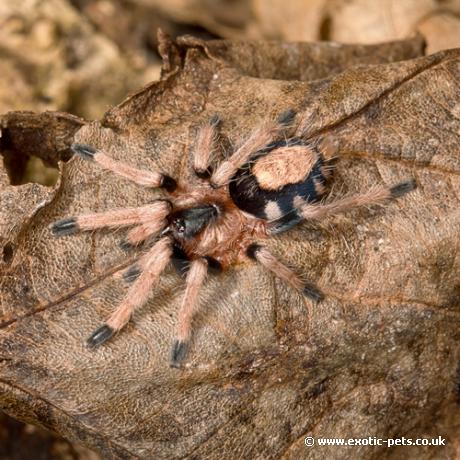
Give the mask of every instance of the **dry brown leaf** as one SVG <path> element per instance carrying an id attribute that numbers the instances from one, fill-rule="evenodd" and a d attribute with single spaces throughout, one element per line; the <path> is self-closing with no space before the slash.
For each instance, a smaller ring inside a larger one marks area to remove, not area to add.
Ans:
<path id="1" fill-rule="evenodd" d="M 357 212 L 331 220 L 327 226 L 303 225 L 271 241 L 271 248 L 325 289 L 328 299 L 312 309 L 294 292 L 253 264 L 244 264 L 209 281 L 202 298 L 205 309 L 199 318 L 187 368 L 181 371 L 169 367 L 168 357 L 184 282 L 171 270 L 166 273 L 150 302 L 135 314 L 130 325 L 106 346 L 93 353 L 85 348 L 85 339 L 117 305 L 126 289 L 115 274 L 131 260 L 117 246 L 124 233 L 104 231 L 58 239 L 51 236 L 49 224 L 64 216 L 147 203 L 162 192 L 143 190 L 74 157 L 63 166 L 60 182 L 54 189 L 4 186 L 0 193 L 1 206 L 9 195 L 22 203 L 2 217 L 6 234 L 0 271 L 0 407 L 12 416 L 41 425 L 102 452 L 105 458 L 293 458 L 343 458 L 343 452 L 331 447 L 306 448 L 304 436 L 343 437 L 445 436 L 448 446 L 431 449 L 399 447 L 389 453 L 416 459 L 432 458 L 433 450 L 444 458 L 455 458 L 455 439 L 459 437 L 458 398 L 460 262 L 459 258 L 460 142 L 460 50 L 411 59 L 420 55 L 423 44 L 419 38 L 380 47 L 260 43 L 202 42 L 185 37 L 176 44 L 163 38 L 161 49 L 165 62 L 163 79 L 147 87 L 108 112 L 102 120 L 84 125 L 74 139 L 105 148 L 115 157 L 143 167 L 157 167 L 182 180 L 189 175 L 189 151 L 197 127 L 216 111 L 223 119 L 222 136 L 234 144 L 265 115 L 293 108 L 304 116 L 310 137 L 331 134 L 340 151 L 335 192 L 364 190 L 377 183 L 391 184 L 415 176 L 419 189 L 384 209 Z M 353 450 L 353 458 L 389 458 L 387 448 L 371 446 Z M 12 140 L 25 137 L 10 114 L 3 117 L 4 132 Z M 50 138 L 45 125 L 40 132 Z"/>

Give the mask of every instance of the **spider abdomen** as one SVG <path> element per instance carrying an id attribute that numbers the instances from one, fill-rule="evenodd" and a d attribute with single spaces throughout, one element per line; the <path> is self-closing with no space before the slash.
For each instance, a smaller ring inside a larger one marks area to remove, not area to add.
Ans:
<path id="1" fill-rule="evenodd" d="M 271 221 L 283 219 L 283 230 L 290 228 L 300 220 L 297 211 L 298 206 L 304 203 L 310 203 L 319 201 L 327 190 L 328 169 L 322 156 L 317 147 L 305 143 L 297 137 L 273 143 L 269 146 L 253 155 L 250 161 L 237 171 L 229 186 L 230 196 L 238 208 L 258 218 Z"/>

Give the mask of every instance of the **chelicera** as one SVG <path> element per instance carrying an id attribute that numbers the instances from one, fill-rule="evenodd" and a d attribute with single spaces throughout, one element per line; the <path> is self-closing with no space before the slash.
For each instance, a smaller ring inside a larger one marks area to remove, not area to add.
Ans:
<path id="1" fill-rule="evenodd" d="M 55 222 L 52 227 L 53 234 L 59 236 L 106 227 L 131 226 L 122 245 L 127 248 L 144 244 L 147 250 L 124 274 L 124 279 L 131 284 L 125 297 L 109 318 L 87 339 L 90 347 L 100 346 L 126 325 L 134 310 L 146 302 L 152 289 L 169 263 L 173 264 L 181 274 L 185 274 L 185 290 L 179 312 L 176 333 L 171 350 L 171 366 L 179 367 L 185 358 L 192 335 L 192 318 L 200 307 L 199 293 L 209 273 L 230 269 L 235 264 L 251 260 L 256 262 L 289 284 L 302 295 L 318 303 L 324 296 L 315 284 L 307 281 L 271 253 L 263 244 L 263 240 L 288 230 L 306 220 L 317 220 L 358 207 L 379 204 L 399 197 L 416 187 L 412 180 L 389 187 L 377 186 L 363 193 L 326 203 L 322 200 L 328 193 L 333 167 L 332 150 L 328 142 L 311 142 L 300 137 L 289 136 L 295 115 L 291 110 L 276 118 L 267 118 L 259 124 L 229 157 L 212 170 L 213 156 L 221 120 L 215 115 L 199 129 L 192 154 L 192 163 L 196 179 L 192 184 L 156 171 L 141 170 L 112 158 L 96 147 L 84 144 L 73 144 L 72 149 L 79 156 L 142 186 L 163 188 L 166 196 L 146 206 L 72 217 Z"/>

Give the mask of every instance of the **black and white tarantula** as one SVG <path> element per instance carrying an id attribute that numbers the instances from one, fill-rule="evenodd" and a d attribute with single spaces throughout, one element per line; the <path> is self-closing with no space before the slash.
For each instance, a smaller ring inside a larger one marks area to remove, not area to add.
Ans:
<path id="1" fill-rule="evenodd" d="M 199 292 L 209 272 L 228 269 L 235 264 L 252 259 L 289 284 L 303 295 L 316 302 L 323 298 L 321 291 L 312 283 L 308 283 L 274 256 L 261 242 L 272 235 L 287 231 L 304 220 L 317 220 L 358 207 L 376 204 L 400 197 L 415 187 L 414 181 L 410 180 L 391 187 L 375 187 L 364 193 L 347 197 L 325 204 L 320 200 L 326 195 L 333 168 L 328 143 L 309 142 L 299 137 L 288 137 L 287 133 L 296 114 L 289 110 L 276 119 L 266 118 L 233 153 L 213 171 L 211 166 L 220 120 L 216 115 L 199 130 L 195 143 L 192 160 L 194 171 L 199 180 L 194 184 L 182 183 L 156 171 L 140 170 L 111 158 L 96 147 L 83 144 L 73 144 L 72 149 L 76 154 L 142 186 L 163 188 L 169 198 L 157 200 L 150 205 L 68 218 L 55 222 L 52 227 L 53 234 L 61 236 L 106 227 L 134 226 L 126 235 L 125 246 L 136 246 L 145 242 L 149 248 L 124 274 L 125 280 L 132 283 L 123 301 L 102 326 L 89 337 L 88 344 L 92 348 L 101 345 L 127 324 L 133 311 L 145 303 L 152 288 L 169 262 L 182 272 L 186 271 L 186 287 L 179 313 L 177 329 L 171 352 L 171 365 L 177 367 L 185 359 L 192 332 L 192 318 L 199 308 Z"/>

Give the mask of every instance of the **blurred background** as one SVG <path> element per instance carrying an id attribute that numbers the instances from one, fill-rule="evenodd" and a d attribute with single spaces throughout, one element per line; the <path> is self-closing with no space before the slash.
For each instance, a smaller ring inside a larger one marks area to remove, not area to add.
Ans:
<path id="1" fill-rule="evenodd" d="M 419 31 L 426 37 L 428 54 L 444 49 L 460 47 L 460 0 L 0 0 L 0 114 L 16 110 L 56 110 L 69 112 L 89 120 L 100 118 L 107 109 L 123 100 L 127 94 L 160 77 L 161 63 L 156 48 L 157 44 L 156 31 L 160 27 L 172 36 L 190 34 L 207 39 L 308 41 L 329 40 L 348 43 L 375 43 L 404 38 Z M 98 460 L 98 455 L 85 448 L 70 443 L 41 429 L 15 421 L 0 412 L 0 459 L 29 460 L 65 459 Z M 41 159 L 32 156 L 26 159 L 10 180 L 13 185 L 32 181 L 51 186 L 57 180 L 57 169 L 44 165 Z"/>

